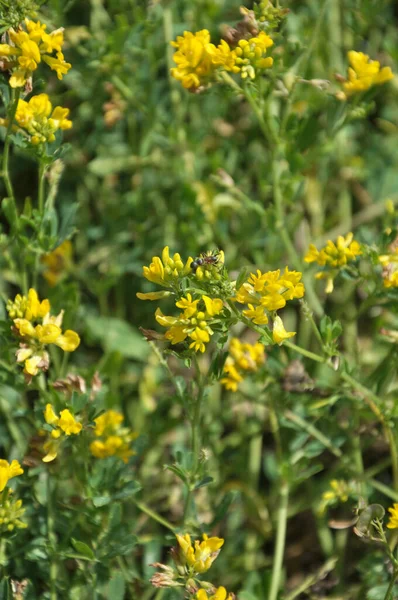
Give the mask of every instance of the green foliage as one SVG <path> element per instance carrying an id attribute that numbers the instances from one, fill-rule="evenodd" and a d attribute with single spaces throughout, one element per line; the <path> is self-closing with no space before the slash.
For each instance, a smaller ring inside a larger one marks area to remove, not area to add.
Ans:
<path id="1" fill-rule="evenodd" d="M 398 153 L 396 138 L 398 123 L 397 79 L 342 101 L 341 94 L 350 50 L 362 51 L 398 73 L 397 12 L 392 0 L 255 2 L 240 13 L 238 0 L 159 1 L 113 0 L 89 2 L 49 0 L 40 6 L 28 0 L 0 0 L 1 33 L 36 15 L 49 31 L 65 27 L 64 55 L 73 68 L 61 81 L 41 63 L 33 74 L 33 91 L 21 87 L 23 98 L 47 92 L 54 106 L 68 107 L 74 128 L 56 132 L 56 140 L 35 147 L 26 133 L 2 126 L 0 241 L 0 458 L 20 461 L 25 473 L 10 480 L 13 500 L 22 499 L 26 529 L 7 530 L 0 542 L 0 598 L 85 599 L 191 600 L 201 580 L 224 586 L 241 600 L 326 598 L 392 600 L 397 569 L 395 531 L 387 529 L 388 507 L 398 500 L 396 343 L 398 339 L 397 287 L 383 285 L 396 269 Z M 273 39 L 273 67 L 251 81 L 231 72 L 220 73 L 193 94 L 170 76 L 174 50 L 168 43 L 186 30 L 194 32 L 208 28 L 213 42 L 238 40 L 266 30 Z M 54 343 L 46 343 L 49 365 L 31 377 L 15 359 L 24 342 L 6 310 L 7 301 L 33 287 L 50 302 L 53 317 L 64 311 L 62 332 L 77 331 L 82 342 L 72 353 Z M 268 323 L 256 324 L 235 296 L 252 274 L 286 269 L 303 272 L 305 298 L 267 312 Z M 149 581 L 160 563 L 176 569 L 168 550 L 176 545 L 175 533 L 223 537 L 225 542 L 210 571 L 200 575 L 179 571 L 185 587 L 156 590 Z M 182 312 L 174 303 L 188 294 L 222 299 L 222 310 L 210 321 L 211 335 L 203 354 L 194 352 L 186 339 L 171 345 L 154 313 L 158 307 L 171 318 Z M 167 246 L 185 260 L 219 248 L 226 260 L 209 266 L 210 277 L 198 278 L 192 268 L 165 286 L 143 278 L 141 270 Z M 362 254 L 338 265 L 307 264 L 303 259 L 311 242 L 319 250 L 352 231 Z M 113 410 L 125 417 L 115 436 L 127 441 L 128 455 L 95 456 L 91 444 L 108 440 L 96 432 L 96 420 Z M 83 431 L 69 434 L 42 416 L 48 403 L 57 415 L 66 410 Z M 1 118 L 12 116 L 15 95 L 5 68 L 0 80 Z M 246 347 L 237 358 L 230 349 L 232 337 L 251 347 L 258 341 L 265 346 L 266 361 L 256 360 Z M 275 343 L 272 329 L 278 315 L 294 337 Z M 220 383 L 232 365 L 241 377 L 234 391 Z M 43 463 L 46 442 L 60 441 L 55 460 Z M 164 298 L 143 302 L 135 294 L 168 291 Z M 335 290 L 327 294 L 319 272 L 331 275 Z"/>

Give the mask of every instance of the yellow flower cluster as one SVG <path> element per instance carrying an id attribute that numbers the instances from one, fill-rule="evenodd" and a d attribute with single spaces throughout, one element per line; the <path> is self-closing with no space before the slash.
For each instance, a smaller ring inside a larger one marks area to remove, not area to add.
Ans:
<path id="1" fill-rule="evenodd" d="M 273 64 L 273 57 L 265 57 L 268 48 L 273 45 L 273 41 L 265 32 L 260 32 L 257 37 L 253 37 L 248 40 L 240 40 L 235 50 L 236 58 L 236 64 L 239 68 L 241 77 L 244 79 L 248 77 L 251 79 L 255 79 L 257 72 L 270 68 Z"/>
<path id="2" fill-rule="evenodd" d="M 21 520 L 24 514 L 26 509 L 22 508 L 22 500 L 13 500 L 8 499 L 4 500 L 0 500 L 0 533 L 12 532 L 16 529 L 23 529 L 27 527 L 27 524 Z"/>
<path id="3" fill-rule="evenodd" d="M 227 591 L 224 587 L 220 586 L 211 596 L 208 596 L 208 594 L 206 590 L 202 588 L 197 591 L 196 598 L 198 600 L 233 600 L 233 597 L 231 593 L 227 595 Z"/>
<path id="4" fill-rule="evenodd" d="M 287 266 L 282 274 L 279 270 L 263 273 L 258 269 L 256 274 L 252 273 L 247 281 L 236 291 L 236 298 L 237 302 L 248 305 L 248 308 L 243 311 L 243 315 L 258 325 L 264 325 L 268 323 L 269 319 L 269 313 L 276 311 L 284 307 L 288 301 L 298 298 L 303 298 L 305 291 L 304 286 L 301 281 L 302 273 L 295 271 L 289 271 Z M 273 321 L 273 338 L 274 342 L 280 344 L 286 339 L 295 335 L 295 332 L 287 332 L 284 328 L 282 320 L 279 316 L 274 316 Z"/>
<path id="5" fill-rule="evenodd" d="M 60 280 L 72 264 L 72 244 L 70 240 L 66 240 L 61 244 L 52 252 L 43 256 L 40 261 L 45 267 L 43 275 L 46 280 L 51 287 L 55 286 Z"/>
<path id="6" fill-rule="evenodd" d="M 20 464 L 17 460 L 13 460 L 10 464 L 7 460 L 0 459 L 0 492 L 4 492 L 3 491 L 7 485 L 9 480 L 20 475 L 24 472 Z"/>
<path id="7" fill-rule="evenodd" d="M 25 29 L 21 27 L 16 31 L 12 28 L 8 30 L 9 43 L 0 44 L 0 60 L 3 62 L 5 70 L 11 71 L 11 76 L 9 81 L 11 88 L 18 88 L 24 86 L 27 81 L 38 67 L 41 61 L 45 62 L 50 68 L 55 71 L 60 80 L 65 75 L 72 66 L 65 61 L 62 51 L 64 40 L 62 28 L 52 32 L 50 34 L 46 33 L 46 25 L 25 18 Z"/>
<path id="8" fill-rule="evenodd" d="M 186 568 L 191 575 L 200 574 L 208 571 L 217 557 L 224 542 L 224 539 L 216 537 L 209 537 L 203 533 L 203 541 L 196 540 L 193 545 L 189 534 L 181 535 L 176 535 L 179 546 L 178 563 Z"/>
<path id="9" fill-rule="evenodd" d="M 0 491 L 1 495 L 0 500 L 0 533 L 12 532 L 15 528 L 19 529 L 28 527 L 25 523 L 20 520 L 26 510 L 22 508 L 22 500 L 10 500 L 9 497 L 10 490 L 6 487 L 9 480 L 24 473 L 19 462 L 15 459 L 10 463 L 6 460 L 0 458 Z"/>
<path id="10" fill-rule="evenodd" d="M 328 267 L 325 271 L 320 272 L 315 275 L 317 279 L 327 279 L 326 292 L 331 293 L 334 287 L 334 279 L 338 273 L 340 268 L 353 261 L 363 253 L 359 243 L 353 239 L 353 233 L 351 232 L 344 237 L 338 236 L 336 244 L 329 239 L 325 247 L 318 251 L 315 245 L 311 244 L 307 253 L 304 258 L 305 262 L 310 263 L 314 262 L 323 267 Z"/>
<path id="11" fill-rule="evenodd" d="M 18 102 L 15 118 L 21 132 L 28 136 L 29 140 L 32 145 L 37 145 L 54 141 L 56 131 L 61 130 L 66 130 L 72 128 L 72 121 L 68 120 L 69 109 L 58 106 L 53 109 L 48 95 L 43 93 L 32 97 L 28 102 L 21 99 Z M 8 120 L 0 120 L 0 124 L 6 126 Z"/>
<path id="12" fill-rule="evenodd" d="M 27 297 L 18 294 L 13 301 L 9 300 L 7 304 L 8 315 L 13 319 L 14 331 L 22 340 L 16 354 L 18 363 L 24 363 L 24 372 L 29 378 L 38 374 L 40 370 L 46 371 L 49 366 L 49 356 L 45 346 L 55 344 L 66 352 L 72 352 L 80 345 L 80 339 L 77 333 L 71 330 L 67 330 L 63 333 L 61 328 L 63 317 L 63 310 L 56 316 L 50 316 L 50 302 L 46 299 L 40 302 L 37 293 L 34 289 L 30 289 Z"/>
<path id="13" fill-rule="evenodd" d="M 46 406 L 44 413 L 44 418 L 47 424 L 53 428 L 50 434 L 50 439 L 46 441 L 43 447 L 46 454 L 42 460 L 45 462 L 50 462 L 55 459 L 59 450 L 59 447 L 63 440 L 64 436 L 76 435 L 80 433 L 82 429 L 82 424 L 75 419 L 71 412 L 67 409 L 62 410 L 59 415 L 56 414 L 52 405 L 48 403 Z"/>
<path id="14" fill-rule="evenodd" d="M 265 357 L 264 346 L 258 342 L 254 344 L 247 343 L 243 343 L 237 338 L 232 338 L 229 347 L 229 353 L 223 370 L 224 376 L 221 380 L 221 384 L 227 389 L 236 392 L 239 384 L 244 378 L 243 372 L 255 372 L 265 362 Z"/>
<path id="15" fill-rule="evenodd" d="M 398 529 L 398 503 L 394 503 L 393 506 L 388 509 L 390 513 L 390 517 L 387 526 L 390 529 Z"/>
<path id="16" fill-rule="evenodd" d="M 131 443 L 139 435 L 135 432 L 133 432 L 128 428 L 121 426 L 124 419 L 123 415 L 113 410 L 109 410 L 95 419 L 95 427 L 94 431 L 95 435 L 98 439 L 94 440 L 90 445 L 90 452 L 97 458 L 103 459 L 111 456 L 115 456 L 121 459 L 126 463 L 131 456 L 135 454 L 131 447 Z"/>
<path id="17" fill-rule="evenodd" d="M 375 85 L 381 85 L 391 80 L 394 76 L 390 67 L 386 67 L 380 68 L 379 61 L 370 60 L 369 56 L 361 52 L 349 51 L 347 56 L 350 64 L 348 71 L 348 80 L 343 83 L 343 88 L 346 96 L 350 96 L 356 93 L 363 92 L 369 89 Z"/>
<path id="18" fill-rule="evenodd" d="M 209 537 L 204 533 L 202 541 L 196 540 L 193 544 L 189 534 L 180 535 L 176 535 L 178 546 L 171 549 L 171 553 L 174 563 L 174 567 L 168 566 L 161 563 L 154 563 L 152 566 L 162 569 L 161 571 L 154 574 L 151 579 L 151 582 L 154 587 L 160 588 L 179 587 L 184 586 L 190 594 L 194 593 L 197 589 L 195 579 L 199 575 L 208 571 L 217 557 L 224 542 L 224 539 L 216 537 Z M 212 589 L 216 594 L 207 600 L 233 600 L 234 596 L 229 596 L 223 595 L 223 587 L 216 591 L 214 587 L 210 584 L 206 584 L 208 589 Z M 203 596 L 203 589 L 198 597 L 204 600 L 207 596 Z"/>
<path id="19" fill-rule="evenodd" d="M 395 242 L 391 247 L 391 253 L 384 255 L 379 256 L 379 260 L 383 268 L 383 279 L 384 287 L 389 288 L 394 287 L 398 287 L 398 247 Z"/>
<path id="20" fill-rule="evenodd" d="M 222 300 L 218 298 L 212 299 L 204 294 L 199 298 L 194 300 L 189 292 L 187 295 L 176 302 L 176 306 L 184 311 L 177 317 L 163 315 L 162 311 L 158 308 L 155 313 L 157 322 L 164 327 L 169 328 L 164 337 L 173 344 L 182 343 L 188 336 L 192 341 L 188 347 L 196 352 L 204 352 L 213 332 L 210 325 L 218 319 L 214 319 L 223 311 L 223 304 Z"/>
<path id="21" fill-rule="evenodd" d="M 190 256 L 184 265 L 182 260 L 180 254 L 176 253 L 171 257 L 169 253 L 169 249 L 167 245 L 163 250 L 162 257 L 152 257 L 152 263 L 148 266 L 143 266 L 143 276 L 148 280 L 164 287 L 172 288 L 175 283 L 181 278 L 187 275 L 191 272 L 190 266 L 193 260 Z M 137 297 L 143 300 L 155 300 L 168 296 L 168 292 L 154 292 L 152 293 L 137 293 Z"/>
<path id="22" fill-rule="evenodd" d="M 266 33 L 262 32 L 248 40 L 240 40 L 236 48 L 232 49 L 224 39 L 216 46 L 210 42 L 210 32 L 205 29 L 194 33 L 185 31 L 183 36 L 178 36 L 176 41 L 172 41 L 171 45 L 176 49 L 173 59 L 177 66 L 171 69 L 171 75 L 181 83 L 183 87 L 192 91 L 198 90 L 201 86 L 210 82 L 214 78 L 217 71 L 223 70 L 240 74 L 243 79 L 249 77 L 254 80 L 257 73 L 273 65 L 273 59 L 265 56 L 267 49 L 273 45 L 273 41 Z"/>

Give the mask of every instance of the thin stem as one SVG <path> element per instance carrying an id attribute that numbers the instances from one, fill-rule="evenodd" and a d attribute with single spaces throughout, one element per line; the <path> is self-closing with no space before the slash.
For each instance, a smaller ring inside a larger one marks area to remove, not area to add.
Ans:
<path id="1" fill-rule="evenodd" d="M 191 422 L 191 437 L 192 459 L 192 469 L 190 481 L 187 487 L 187 494 L 184 511 L 184 523 L 190 515 L 193 502 L 192 494 L 193 492 L 193 485 L 195 484 L 199 463 L 199 458 L 201 442 L 201 414 L 202 402 L 205 390 L 204 379 L 200 369 L 199 362 L 195 353 L 193 356 L 193 361 L 195 366 L 197 378 L 197 395 L 194 401 L 194 407 L 190 418 Z"/>
<path id="2" fill-rule="evenodd" d="M 136 505 L 138 509 L 157 522 L 173 532 L 176 530 L 173 525 L 153 510 L 151 509 L 145 504 L 138 501 L 134 500 L 134 504 Z"/>
<path id="3" fill-rule="evenodd" d="M 343 455 L 340 449 L 333 445 L 333 443 L 320 431 L 313 425 L 304 420 L 300 416 L 293 412 L 289 410 L 285 410 L 284 415 L 287 419 L 295 423 L 299 426 L 305 431 L 311 435 L 320 442 L 334 454 L 337 458 L 341 458 Z"/>
<path id="4" fill-rule="evenodd" d="M 392 596 L 393 590 L 395 583 L 396 580 L 398 576 L 398 568 L 396 568 L 393 573 L 390 583 L 385 596 L 384 600 L 390 600 Z"/>
<path id="5" fill-rule="evenodd" d="M 40 215 L 43 217 L 44 209 L 45 183 L 45 178 L 46 166 L 43 161 L 40 161 L 39 167 L 39 171 L 38 184 L 39 184 L 38 191 L 38 207 Z"/>
<path id="6" fill-rule="evenodd" d="M 57 600 L 57 586 L 58 572 L 56 552 L 56 545 L 57 541 L 54 529 L 54 519 L 52 490 L 50 473 L 48 471 L 47 476 L 47 532 L 49 544 L 50 558 L 50 600 Z"/>
<path id="7" fill-rule="evenodd" d="M 15 200 L 12 183 L 9 174 L 9 153 L 11 140 L 10 137 L 16 112 L 20 94 L 20 89 L 11 88 L 11 99 L 8 112 L 8 123 L 5 136 L 1 175 L 5 184 L 7 195 L 10 199 Z"/>
<path id="8" fill-rule="evenodd" d="M 287 481 L 282 481 L 280 486 L 279 505 L 276 538 L 270 591 L 268 596 L 268 600 L 277 600 L 281 577 L 285 546 L 288 510 L 289 488 Z"/>
<path id="9" fill-rule="evenodd" d="M 317 362 L 326 364 L 327 360 L 327 359 L 321 356 L 310 351 L 308 351 L 301 347 L 293 343 L 288 341 L 284 341 L 283 345 L 314 361 Z"/>

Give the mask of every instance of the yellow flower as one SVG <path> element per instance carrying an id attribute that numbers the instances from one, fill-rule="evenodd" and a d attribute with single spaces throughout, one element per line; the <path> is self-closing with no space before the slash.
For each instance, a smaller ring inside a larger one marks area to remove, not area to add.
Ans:
<path id="1" fill-rule="evenodd" d="M 166 287 L 170 287 L 174 282 L 190 273 L 190 265 L 193 259 L 189 257 L 185 264 L 185 266 L 180 256 L 177 252 L 173 257 L 170 257 L 168 245 L 163 249 L 162 258 L 158 257 L 153 257 L 152 262 L 149 267 L 143 266 L 143 276 L 150 281 L 159 285 Z M 137 294 L 140 299 L 147 299 L 145 294 Z"/>
<path id="2" fill-rule="evenodd" d="M 233 596 L 229 593 L 227 597 L 227 591 L 224 587 L 220 586 L 215 592 L 215 593 L 210 596 L 208 596 L 207 592 L 204 588 L 199 589 L 196 595 L 197 600 L 232 600 Z"/>
<path id="3" fill-rule="evenodd" d="M 223 371 L 225 375 L 219 382 L 228 390 L 235 392 L 237 391 L 239 383 L 243 380 L 243 376 L 239 372 L 233 362 L 225 364 Z"/>
<path id="4" fill-rule="evenodd" d="M 181 300 L 180 300 L 176 302 L 176 306 L 184 310 L 184 318 L 188 319 L 194 315 L 197 311 L 197 304 L 199 303 L 199 299 L 193 301 L 190 293 L 188 293 L 186 298 L 182 297 Z"/>
<path id="5" fill-rule="evenodd" d="M 221 40 L 220 44 L 216 48 L 216 46 L 212 44 L 207 44 L 206 49 L 211 58 L 212 64 L 218 67 L 220 66 L 227 70 L 237 74 L 240 70 L 236 63 L 237 56 L 235 50 L 231 49 L 225 40 Z"/>
<path id="6" fill-rule="evenodd" d="M 27 135 L 30 142 L 34 145 L 55 141 L 55 131 L 70 129 L 72 126 L 72 122 L 66 118 L 69 113 L 69 109 L 60 107 L 56 107 L 52 111 L 52 105 L 47 94 L 43 93 L 33 97 L 27 102 L 21 99 L 18 102 L 15 119 L 20 129 Z M 7 125 L 7 121 L 3 121 L 3 125 Z"/>
<path id="7" fill-rule="evenodd" d="M 393 506 L 388 509 L 388 510 L 391 514 L 387 526 L 389 529 L 398 529 L 398 503 L 394 503 Z"/>
<path id="8" fill-rule="evenodd" d="M 253 344 L 247 343 L 243 343 L 237 338 L 232 338 L 230 342 L 229 353 L 223 371 L 225 375 L 220 382 L 227 389 L 233 391 L 237 391 L 238 385 L 243 379 L 242 372 L 255 372 L 265 361 L 265 356 L 264 347 L 261 343 L 257 342 Z"/>
<path id="9" fill-rule="evenodd" d="M 217 557 L 224 542 L 224 539 L 216 537 L 209 538 L 206 534 L 203 534 L 203 541 L 196 540 L 193 546 L 189 534 L 181 535 L 176 534 L 176 536 L 180 549 L 180 557 L 188 567 L 191 573 L 203 573 L 207 571 Z"/>
<path id="10" fill-rule="evenodd" d="M 43 273 L 43 276 L 51 287 L 55 286 L 61 279 L 66 271 L 70 268 L 72 261 L 72 244 L 70 240 L 66 240 L 49 254 L 44 255 L 41 259 L 42 264 L 46 267 Z"/>
<path id="11" fill-rule="evenodd" d="M 24 472 L 20 464 L 17 460 L 13 460 L 10 464 L 7 460 L 0 459 L 0 493 L 4 490 L 9 480 L 20 475 Z"/>
<path id="12" fill-rule="evenodd" d="M 304 258 L 305 262 L 310 263 L 316 262 L 319 266 L 326 267 L 326 270 L 315 274 L 317 279 L 327 279 L 326 293 L 331 293 L 333 290 L 333 281 L 338 273 L 339 269 L 343 267 L 348 263 L 353 261 L 362 254 L 361 246 L 357 241 L 353 240 L 353 233 L 351 232 L 344 237 L 340 235 L 335 243 L 329 240 L 324 248 L 318 251 L 315 246 L 311 244 L 307 253 Z"/>
<path id="13" fill-rule="evenodd" d="M 135 453 L 131 448 L 131 444 L 138 434 L 121 425 L 124 419 L 123 415 L 113 410 L 109 410 L 104 413 L 95 419 L 95 425 L 94 434 L 98 439 L 94 440 L 90 445 L 90 450 L 94 457 L 102 459 L 112 456 L 116 456 L 120 458 L 125 462 Z"/>
<path id="14" fill-rule="evenodd" d="M 263 273 L 259 270 L 255 273 L 251 273 L 249 279 L 236 291 L 236 298 L 237 302 L 248 305 L 248 309 L 243 311 L 243 315 L 260 325 L 267 324 L 268 318 L 266 311 L 270 312 L 279 310 L 285 306 L 287 302 L 294 299 L 303 297 L 305 292 L 304 286 L 301 281 L 302 273 L 295 271 L 290 271 L 287 266 L 282 274 L 279 270 Z"/>
<path id="15" fill-rule="evenodd" d="M 170 316 L 165 316 L 159 308 L 156 311 L 155 316 L 158 323 L 162 326 L 169 328 L 164 337 L 174 344 L 182 343 L 188 336 L 192 341 L 188 347 L 197 352 L 205 352 L 206 346 L 214 332 L 209 325 L 220 313 L 223 309 L 223 303 L 221 299 L 217 298 L 213 299 L 204 295 L 201 298 L 193 300 L 192 295 L 188 293 L 186 297 L 183 297 L 176 302 L 176 306 L 185 310 L 178 317 Z"/>
<path id="16" fill-rule="evenodd" d="M 248 305 L 248 309 L 242 311 L 242 314 L 253 321 L 253 323 L 260 325 L 268 324 L 268 318 L 264 310 L 264 306 L 259 306 L 255 307 L 249 303 Z"/>
<path id="17" fill-rule="evenodd" d="M 14 330 L 22 340 L 16 354 L 18 363 L 24 363 L 24 371 L 28 378 L 36 375 L 40 370 L 47 371 L 49 364 L 49 355 L 44 346 L 54 344 L 66 352 L 72 352 L 80 345 L 80 339 L 77 333 L 72 330 L 67 330 L 63 333 L 61 328 L 63 315 L 63 311 L 57 316 L 50 316 L 50 302 L 46 299 L 40 302 L 37 293 L 34 289 L 29 289 L 28 297 L 17 295 L 14 301 L 7 301 L 7 309 L 10 316 L 13 320 Z M 33 321 L 42 321 L 34 326 Z M 21 317 L 15 318 L 15 315 L 25 315 Z"/>
<path id="18" fill-rule="evenodd" d="M 49 438 L 45 443 L 43 447 L 46 454 L 43 458 L 43 462 L 52 462 L 56 457 L 64 436 L 77 435 L 82 431 L 82 424 L 75 419 L 71 412 L 67 409 L 62 410 L 59 416 L 56 414 L 52 405 L 48 403 L 43 414 L 44 415 L 45 422 L 53 427 Z"/>
<path id="19" fill-rule="evenodd" d="M 27 81 L 32 75 L 42 60 L 48 64 L 50 68 L 56 71 L 58 78 L 62 79 L 62 76 L 67 73 L 72 66 L 66 62 L 62 53 L 63 37 L 63 30 L 59 29 L 49 34 L 45 33 L 46 25 L 43 25 L 26 19 L 25 22 L 26 31 L 21 28 L 17 32 L 12 27 L 8 31 L 9 43 L 0 44 L 0 58 L 2 61 L 5 69 L 11 71 L 10 86 L 14 88 L 23 87 Z M 56 52 L 56 57 L 52 56 L 53 52 Z"/>
<path id="20" fill-rule="evenodd" d="M 214 71 L 214 66 L 210 55 L 207 49 L 210 43 L 210 34 L 208 30 L 204 29 L 195 33 L 185 31 L 183 36 L 178 36 L 176 41 L 171 42 L 172 46 L 178 50 L 173 54 L 173 59 L 177 66 L 171 69 L 171 73 L 174 78 L 181 82 L 183 87 L 190 90 L 194 90 L 198 88 L 209 80 Z"/>
<path id="21" fill-rule="evenodd" d="M 79 433 L 82 429 L 82 424 L 76 421 L 74 417 L 67 408 L 61 411 L 60 416 L 58 422 L 58 427 L 68 436 L 73 434 L 75 435 Z"/>
<path id="22" fill-rule="evenodd" d="M 386 83 L 394 77 L 390 67 L 386 67 L 380 68 L 380 63 L 377 61 L 370 60 L 369 56 L 361 52 L 349 51 L 347 56 L 350 64 L 348 71 L 348 80 L 343 83 L 343 88 L 347 96 L 367 90 L 375 85 L 380 85 Z"/>
<path id="23" fill-rule="evenodd" d="M 283 341 L 292 337 L 297 334 L 294 332 L 287 332 L 284 327 L 282 320 L 278 315 L 273 322 L 273 341 L 280 345 L 284 342 Z"/>
<path id="24" fill-rule="evenodd" d="M 241 77 L 244 79 L 248 77 L 251 79 L 255 79 L 256 75 L 263 70 L 269 68 L 273 65 L 273 61 L 272 57 L 265 57 L 268 48 L 273 45 L 273 40 L 264 32 L 260 32 L 257 37 L 253 37 L 248 40 L 243 39 L 238 42 L 238 45 L 235 50 L 236 60 L 236 65 L 240 70 Z"/>

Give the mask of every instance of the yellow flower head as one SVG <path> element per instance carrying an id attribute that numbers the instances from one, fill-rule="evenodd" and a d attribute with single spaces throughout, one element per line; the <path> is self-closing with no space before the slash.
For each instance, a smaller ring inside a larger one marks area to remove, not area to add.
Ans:
<path id="1" fill-rule="evenodd" d="M 90 445 L 90 452 L 97 458 L 106 458 L 112 456 L 116 456 L 125 462 L 136 453 L 131 449 L 131 444 L 138 434 L 125 427 L 121 427 L 124 419 L 123 415 L 113 410 L 109 410 L 104 413 L 95 419 L 95 427 L 94 431 L 96 438 Z"/>
<path id="2" fill-rule="evenodd" d="M 45 462 L 52 462 L 56 457 L 64 436 L 78 435 L 82 429 L 82 425 L 72 414 L 69 409 L 62 410 L 59 415 L 56 414 L 52 405 L 49 402 L 46 406 L 44 413 L 44 418 L 47 424 L 51 425 L 53 428 L 48 439 L 45 443 L 43 447 L 46 454 L 42 460 Z"/>
<path id="3" fill-rule="evenodd" d="M 235 50 L 236 60 L 236 65 L 240 70 L 241 77 L 244 79 L 248 77 L 253 80 L 258 73 L 272 66 L 273 64 L 273 58 L 265 56 L 268 48 L 273 45 L 273 40 L 264 32 L 260 32 L 257 37 L 253 37 L 248 40 L 243 39 L 238 42 L 238 45 Z"/>
<path id="4" fill-rule="evenodd" d="M 223 303 L 221 299 L 217 298 L 211 298 L 203 294 L 201 298 L 193 299 L 190 293 L 176 302 L 177 307 L 184 310 L 178 317 L 163 315 L 162 311 L 158 308 L 155 314 L 157 322 L 162 326 L 168 328 L 165 337 L 173 344 L 177 344 L 182 342 L 188 337 L 192 340 L 189 347 L 196 352 L 205 352 L 206 346 L 214 332 L 211 328 L 210 324 L 217 320 L 217 316 L 223 311 Z"/>
<path id="5" fill-rule="evenodd" d="M 190 265 L 193 259 L 189 257 L 185 264 L 183 262 L 179 254 L 175 253 L 172 258 L 170 255 L 168 245 L 163 250 L 162 257 L 153 257 L 152 262 L 149 267 L 145 266 L 143 268 L 143 276 L 150 281 L 159 285 L 166 287 L 171 287 L 174 282 L 190 273 Z M 155 299 L 147 294 L 136 294 L 141 299 Z"/>
<path id="6" fill-rule="evenodd" d="M 325 247 L 318 251 L 315 245 L 311 244 L 307 253 L 304 258 L 305 262 L 310 263 L 314 262 L 327 269 L 316 274 L 316 279 L 327 279 L 326 293 L 333 292 L 333 281 L 340 268 L 344 267 L 347 263 L 355 261 L 357 257 L 362 254 L 361 246 L 357 241 L 353 240 L 353 233 L 351 232 L 344 237 L 339 235 L 335 244 L 329 239 Z"/>
<path id="7" fill-rule="evenodd" d="M 390 513 L 390 517 L 387 526 L 390 529 L 398 529 L 398 503 L 394 503 L 393 506 L 388 509 Z"/>
<path id="8" fill-rule="evenodd" d="M 72 128 L 72 122 L 66 118 L 69 113 L 69 109 L 60 107 L 56 107 L 52 111 L 52 105 L 47 94 L 44 93 L 31 97 L 28 102 L 21 99 L 18 102 L 15 119 L 20 129 L 28 138 L 32 146 L 54 141 L 56 131 L 60 129 L 64 130 Z M 8 123 L 4 120 L 3 125 Z"/>
<path id="9" fill-rule="evenodd" d="M 50 302 L 46 299 L 40 302 L 36 290 L 30 289 L 27 297 L 19 295 L 12 301 L 7 301 L 7 309 L 10 316 L 13 320 L 14 330 L 22 340 L 16 354 L 18 363 L 24 363 L 24 372 L 28 377 L 35 376 L 41 370 L 47 370 L 49 365 L 49 355 L 45 348 L 49 344 L 55 344 L 66 352 L 72 352 L 80 345 L 80 339 L 77 333 L 72 330 L 67 330 L 63 333 L 61 328 L 63 315 L 63 311 L 57 316 L 50 316 Z"/>
<path id="10" fill-rule="evenodd" d="M 348 72 L 348 80 L 343 83 L 343 88 L 347 96 L 366 91 L 375 85 L 380 85 L 386 83 L 394 77 L 390 67 L 386 67 L 380 68 L 380 63 L 377 61 L 370 60 L 369 56 L 361 52 L 349 51 L 348 58 L 350 65 Z"/>
<path id="11" fill-rule="evenodd" d="M 20 464 L 17 460 L 13 460 L 10 464 L 7 460 L 0 459 L 0 493 L 4 490 L 8 482 L 11 478 L 16 477 L 20 475 L 24 472 Z"/>
<path id="12" fill-rule="evenodd" d="M 223 538 L 213 537 L 209 538 L 206 534 L 203 534 L 203 541 L 196 540 L 192 546 L 192 543 L 189 534 L 181 535 L 176 534 L 176 536 L 180 549 L 180 558 L 192 574 L 197 574 L 206 572 L 211 566 L 214 561 L 217 557 L 224 542 Z"/>
<path id="13" fill-rule="evenodd" d="M 231 49 L 225 40 L 221 40 L 220 44 L 217 47 L 213 44 L 207 44 L 206 49 L 211 59 L 213 65 L 217 67 L 221 67 L 227 71 L 230 71 L 234 73 L 238 73 L 240 71 L 240 67 L 236 65 L 237 57 L 235 50 Z"/>
<path id="14" fill-rule="evenodd" d="M 43 275 L 51 287 L 55 286 L 60 281 L 64 274 L 70 267 L 72 263 L 72 244 L 70 240 L 66 240 L 49 254 L 44 255 L 41 259 L 42 264 L 46 266 Z"/>
<path id="15" fill-rule="evenodd" d="M 181 82 L 183 87 L 190 90 L 195 90 L 208 81 L 214 72 L 214 66 L 210 55 L 207 48 L 210 44 L 210 35 L 209 31 L 205 29 L 194 33 L 185 31 L 183 36 L 178 36 L 176 41 L 170 43 L 177 50 L 172 57 L 177 66 L 171 69 L 171 73 L 174 78 Z"/>
<path id="16" fill-rule="evenodd" d="M 198 590 L 197 594 L 196 595 L 197 600 L 232 600 L 233 596 L 230 594 L 227 595 L 227 591 L 224 587 L 220 586 L 215 592 L 215 593 L 209 596 L 206 590 L 202 588 Z"/>
<path id="17" fill-rule="evenodd" d="M 268 317 L 267 313 L 279 310 L 285 306 L 287 302 L 294 299 L 303 297 L 305 291 L 303 283 L 301 281 L 302 273 L 295 271 L 289 271 L 287 266 L 282 274 L 280 270 L 263 273 L 258 269 L 256 273 L 252 273 L 247 281 L 236 291 L 236 300 L 240 303 L 247 304 L 249 308 L 243 311 L 243 315 L 260 325 L 268 323 Z"/>
<path id="18" fill-rule="evenodd" d="M 10 86 L 14 88 L 23 87 L 42 61 L 48 64 L 52 70 L 55 70 L 59 79 L 64 76 L 72 66 L 66 62 L 62 53 L 63 37 L 63 30 L 59 29 L 49 34 L 45 32 L 47 26 L 27 19 L 25 21 L 25 31 L 22 27 L 16 32 L 12 27 L 8 31 L 9 43 L 0 44 L 0 59 L 4 64 L 4 68 L 11 71 Z M 52 55 L 55 51 L 56 56 Z"/>
<path id="19" fill-rule="evenodd" d="M 264 346 L 258 342 L 253 344 L 247 343 L 243 343 L 237 338 L 232 338 L 230 342 L 229 353 L 223 370 L 224 376 L 221 380 L 221 384 L 227 389 L 233 391 L 237 391 L 239 383 L 244 379 L 244 372 L 255 372 L 265 361 L 265 357 Z"/>

